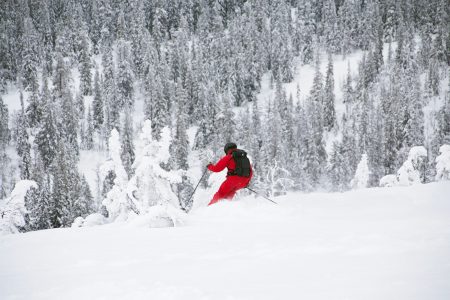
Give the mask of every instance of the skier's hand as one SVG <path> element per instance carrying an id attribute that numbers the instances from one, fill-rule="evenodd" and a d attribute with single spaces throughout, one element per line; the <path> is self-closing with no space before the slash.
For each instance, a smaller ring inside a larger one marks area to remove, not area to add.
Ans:
<path id="1" fill-rule="evenodd" d="M 210 170 L 210 167 L 213 165 L 210 161 L 207 165 L 207 169 Z"/>

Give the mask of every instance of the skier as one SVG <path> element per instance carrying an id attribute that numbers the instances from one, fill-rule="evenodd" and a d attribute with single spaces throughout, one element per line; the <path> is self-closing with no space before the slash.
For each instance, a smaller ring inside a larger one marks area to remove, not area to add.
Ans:
<path id="1" fill-rule="evenodd" d="M 216 164 L 208 163 L 207 169 L 213 172 L 220 172 L 227 167 L 228 169 L 227 177 L 208 205 L 214 204 L 220 200 L 225 199 L 231 200 L 237 191 L 248 186 L 253 174 L 250 163 L 245 151 L 237 149 L 237 145 L 234 143 L 227 143 L 224 147 L 225 156 L 220 159 Z"/>

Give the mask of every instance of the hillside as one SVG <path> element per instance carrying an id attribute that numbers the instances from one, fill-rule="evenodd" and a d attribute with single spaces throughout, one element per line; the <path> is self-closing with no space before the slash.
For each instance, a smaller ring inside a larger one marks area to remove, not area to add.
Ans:
<path id="1" fill-rule="evenodd" d="M 247 197 L 206 208 L 198 208 L 181 217 L 182 222 L 178 227 L 164 228 L 149 228 L 138 218 L 130 222 L 91 227 L 64 229 L 54 229 L 0 237 L 0 299 L 271 299 L 427 299 L 442 300 L 450 298 L 450 256 L 450 182 L 442 182 L 408 187 L 376 188 L 340 193 L 293 193 L 277 198 L 278 206 L 260 198 Z"/>

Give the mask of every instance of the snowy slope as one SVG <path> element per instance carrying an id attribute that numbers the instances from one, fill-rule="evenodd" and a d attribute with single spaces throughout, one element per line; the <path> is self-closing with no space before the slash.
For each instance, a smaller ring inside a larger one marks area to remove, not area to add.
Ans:
<path id="1" fill-rule="evenodd" d="M 184 226 L 172 228 L 146 228 L 131 224 L 114 224 L 87 228 L 47 230 L 0 237 L 0 299 L 328 299 L 450 299 L 450 181 L 407 187 L 364 189 L 345 193 L 325 194 L 293 194 L 275 199 L 281 204 L 276 205 L 264 200 L 250 197 L 205 208 L 198 208 L 184 218 Z"/>

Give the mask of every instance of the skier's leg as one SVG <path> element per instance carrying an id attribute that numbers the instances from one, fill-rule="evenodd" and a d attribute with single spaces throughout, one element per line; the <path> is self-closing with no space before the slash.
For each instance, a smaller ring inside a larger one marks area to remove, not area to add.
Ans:
<path id="1" fill-rule="evenodd" d="M 215 194 L 213 198 L 208 205 L 214 204 L 215 203 L 222 199 L 228 198 L 228 197 L 233 190 L 234 189 L 234 185 L 232 177 L 228 177 L 222 184 L 219 189 Z"/>

